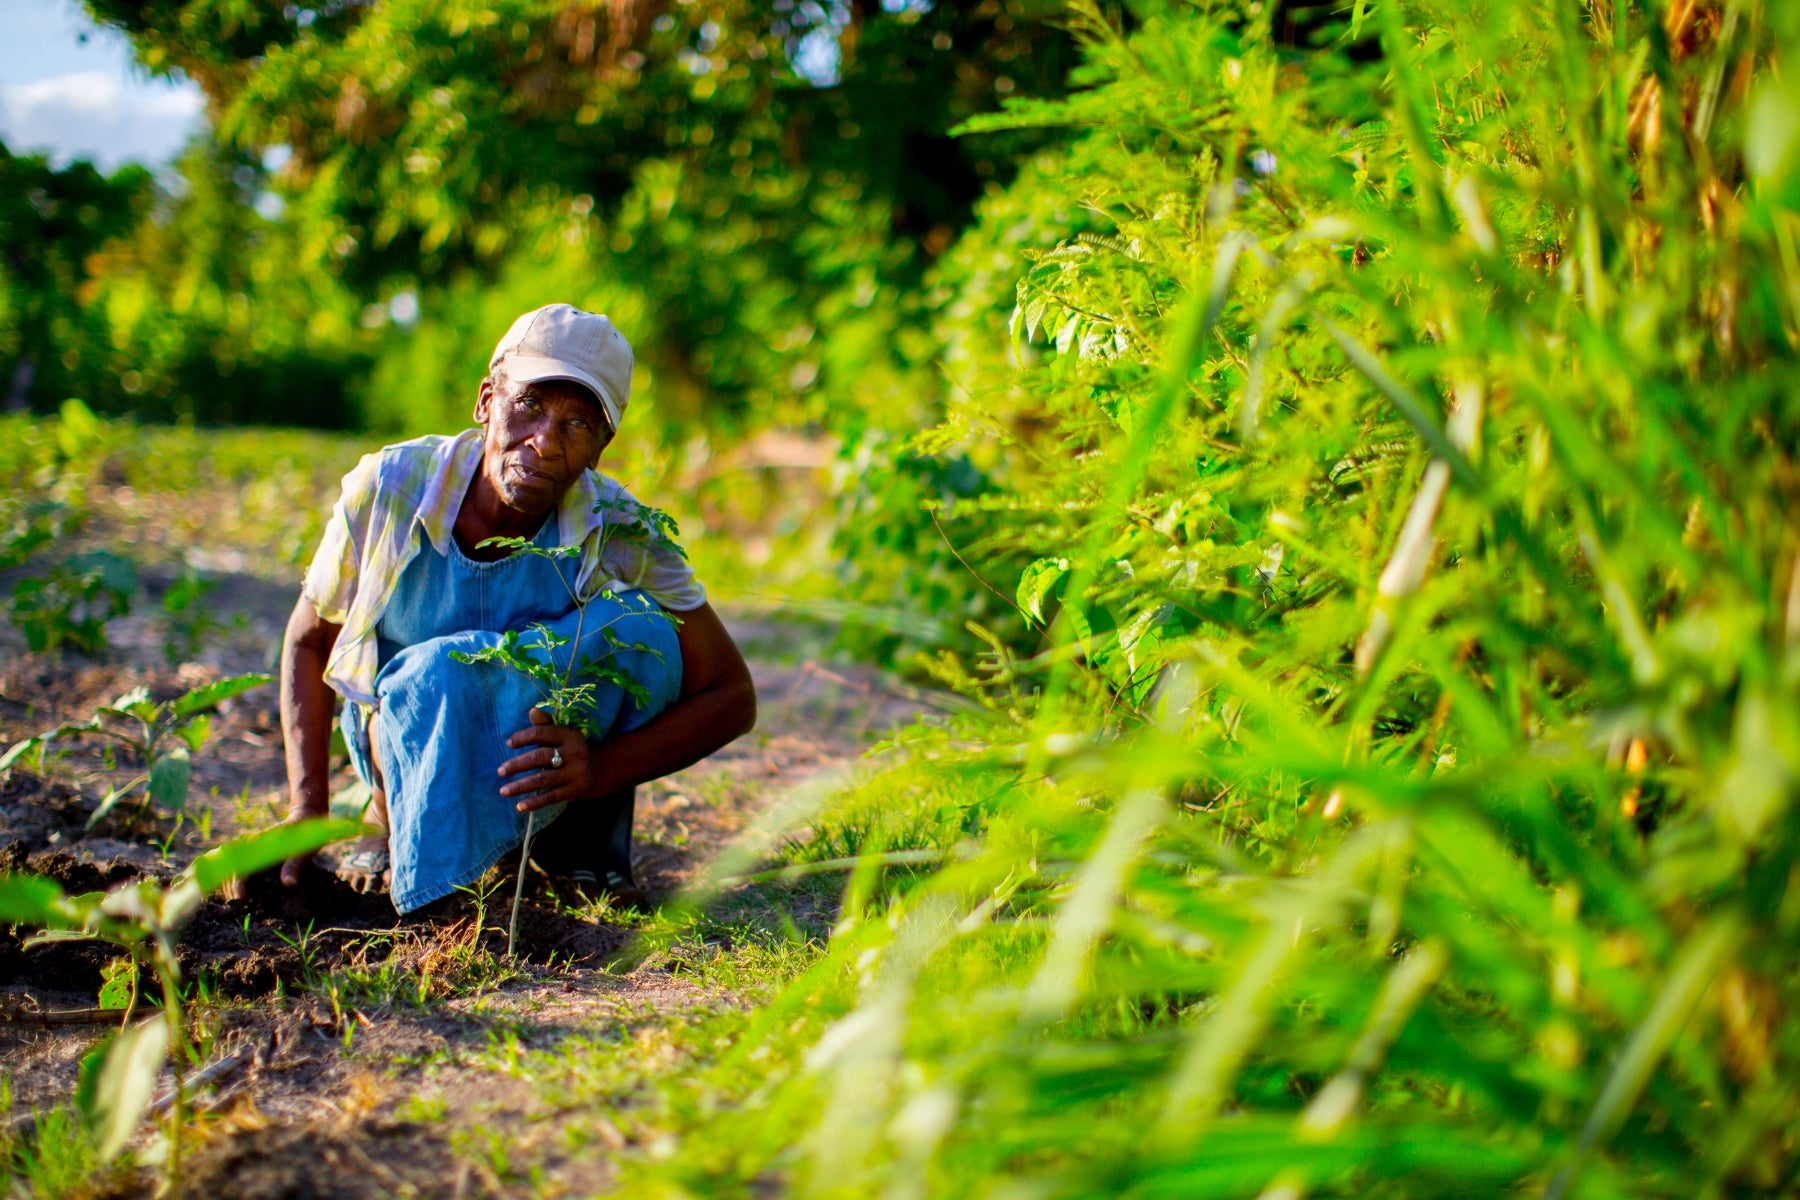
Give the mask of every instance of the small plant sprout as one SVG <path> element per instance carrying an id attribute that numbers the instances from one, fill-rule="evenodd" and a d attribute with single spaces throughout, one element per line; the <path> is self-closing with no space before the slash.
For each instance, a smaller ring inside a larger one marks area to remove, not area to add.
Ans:
<path id="1" fill-rule="evenodd" d="M 44 931 L 24 943 L 25 949 L 54 941 L 99 940 L 119 947 L 129 959 L 127 968 L 110 971 L 103 999 L 125 998 L 120 1032 L 89 1054 L 80 1071 L 75 1102 L 87 1121 L 101 1160 L 111 1161 L 125 1145 L 150 1101 L 157 1074 L 166 1058 L 175 1076 L 166 1171 L 171 1182 L 180 1176 L 180 1130 L 187 1116 L 183 1069 L 190 1056 L 176 946 L 179 934 L 207 897 L 231 882 L 363 831 L 357 822 L 314 818 L 233 840 L 199 857 L 165 889 L 149 879 L 129 882 L 107 892 L 69 896 L 52 880 L 26 873 L 0 873 L 0 922 L 34 927 Z M 148 965 L 162 988 L 161 1019 L 132 1025 L 141 995 L 140 976 Z"/>
<path id="2" fill-rule="evenodd" d="M 201 577 L 190 569 L 176 578 L 162 595 L 163 622 L 165 631 L 163 649 L 166 660 L 173 666 L 197 656 L 208 634 L 220 626 L 205 602 L 205 596 L 217 586 L 214 582 Z"/>
<path id="3" fill-rule="evenodd" d="M 563 571 L 562 560 L 580 556 L 581 546 L 540 547 L 527 537 L 493 537 L 478 543 L 479 548 L 495 547 L 548 559 L 578 615 L 574 638 L 558 636 L 541 621 L 527 627 L 538 636 L 535 644 L 523 644 L 521 631 L 506 631 L 498 644 L 474 652 L 450 651 L 450 657 L 462 663 L 493 663 L 524 675 L 541 695 L 540 706 L 556 725 L 577 728 L 590 741 L 602 735 L 588 717 L 599 684 L 614 684 L 640 703 L 649 701 L 643 684 L 615 665 L 620 651 L 634 651 L 661 657 L 660 652 L 647 644 L 623 641 L 611 628 L 625 613 L 595 630 L 607 647 L 599 659 L 583 653 L 587 606 L 598 596 L 616 597 L 609 584 L 583 596 Z M 666 512 L 631 500 L 620 499 L 598 503 L 593 511 L 607 513 L 594 553 L 598 559 L 613 540 L 684 553 L 675 538 L 679 527 Z M 508 929 L 508 957 L 514 956 L 525 873 L 535 829 L 535 811 L 527 815 Z M 647 600 L 637 612 L 677 624 L 679 620 Z M 557 652 L 567 647 L 568 653 L 559 663 Z"/>
<path id="4" fill-rule="evenodd" d="M 271 675 L 256 673 L 227 677 L 195 688 L 170 701 L 152 701 L 146 688 L 138 687 L 118 697 L 111 705 L 101 706 L 89 720 L 64 725 L 13 744 L 0 758 L 0 771 L 35 753 L 40 769 L 45 751 L 51 743 L 77 734 L 96 734 L 111 739 L 115 746 L 129 750 L 145 770 L 124 784 L 110 788 L 86 824 L 91 829 L 121 801 L 141 788 L 144 800 L 180 816 L 184 809 L 191 775 L 191 753 L 199 751 L 211 729 L 210 710 L 223 701 L 271 681 Z"/>
<path id="5" fill-rule="evenodd" d="M 11 618 L 34 652 L 55 655 L 67 645 L 90 655 L 102 655 L 107 649 L 105 622 L 128 613 L 138 585 L 136 570 L 130 561 L 104 548 L 77 554 L 50 566 L 44 574 L 23 576 L 14 584 Z"/>

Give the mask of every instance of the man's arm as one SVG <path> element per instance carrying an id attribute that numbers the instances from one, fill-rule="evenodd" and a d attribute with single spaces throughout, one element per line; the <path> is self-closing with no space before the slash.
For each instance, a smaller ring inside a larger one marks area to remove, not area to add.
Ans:
<path id="1" fill-rule="evenodd" d="M 540 709 L 531 712 L 532 727 L 511 735 L 508 746 L 529 749 L 500 767 L 502 778 L 536 771 L 541 773 L 500 787 L 503 797 L 525 796 L 517 806 L 523 812 L 560 802 L 602 796 L 673 773 L 701 759 L 755 727 L 756 699 L 752 678 L 738 648 L 709 604 L 681 614 L 677 634 L 682 656 L 682 685 L 679 700 L 646 725 L 591 748 L 577 730 L 555 726 Z M 564 766 L 550 770 L 553 754 L 560 749 Z"/>
<path id="2" fill-rule="evenodd" d="M 303 595 L 297 602 L 287 626 L 281 662 L 280 703 L 290 793 L 289 820 L 326 815 L 329 809 L 329 755 L 335 696 L 324 681 L 325 666 L 342 626 L 321 619 L 311 601 Z M 287 886 L 295 886 L 310 855 L 289 860 L 282 866 L 281 879 Z"/>

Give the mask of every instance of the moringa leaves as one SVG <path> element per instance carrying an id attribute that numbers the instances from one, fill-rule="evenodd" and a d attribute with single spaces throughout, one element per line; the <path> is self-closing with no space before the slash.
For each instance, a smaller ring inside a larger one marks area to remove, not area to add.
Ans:
<path id="1" fill-rule="evenodd" d="M 1020 608 L 1041 625 L 1049 623 L 1043 607 L 1053 588 L 1070 573 L 1069 559 L 1060 557 L 1050 558 L 1038 558 L 1027 566 L 1022 575 L 1016 591 L 1016 599 Z"/>

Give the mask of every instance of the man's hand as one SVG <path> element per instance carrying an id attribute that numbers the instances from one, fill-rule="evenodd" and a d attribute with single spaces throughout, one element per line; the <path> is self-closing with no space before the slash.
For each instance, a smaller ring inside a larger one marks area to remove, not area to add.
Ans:
<path id="1" fill-rule="evenodd" d="M 531 713 L 532 727 L 513 734 L 507 742 L 513 749 L 529 748 L 500 767 L 500 776 L 525 776 L 499 789 L 506 798 L 521 797 L 519 811 L 530 811 L 550 804 L 607 795 L 681 770 L 754 727 L 756 707 L 754 683 L 737 647 L 710 606 L 682 612 L 676 633 L 681 652 L 682 680 L 679 699 L 656 718 L 634 730 L 609 736 L 598 752 L 587 744 L 579 730 L 554 725 L 548 714 L 534 708 Z M 557 751 L 561 753 L 562 767 L 550 766 Z"/>
<path id="2" fill-rule="evenodd" d="M 531 727 L 514 733 L 508 740 L 509 748 L 531 748 L 501 764 L 498 774 L 504 778 L 522 775 L 527 777 L 501 786 L 500 794 L 506 798 L 523 797 L 517 804 L 518 811 L 527 812 L 553 804 L 587 798 L 597 793 L 599 763 L 579 729 L 553 724 L 551 716 L 540 708 L 530 710 Z M 552 766 L 559 752 L 561 767 Z"/>

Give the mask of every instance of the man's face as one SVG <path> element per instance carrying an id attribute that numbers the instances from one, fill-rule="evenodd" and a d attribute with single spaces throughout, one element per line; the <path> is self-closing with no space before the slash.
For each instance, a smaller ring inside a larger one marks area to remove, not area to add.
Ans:
<path id="1" fill-rule="evenodd" d="M 482 473 L 507 506 L 533 516 L 550 512 L 585 469 L 594 466 L 610 438 L 602 411 L 589 391 L 565 380 L 524 384 L 508 381 L 496 387 L 491 380 L 483 382 L 474 417 L 485 426 Z"/>

